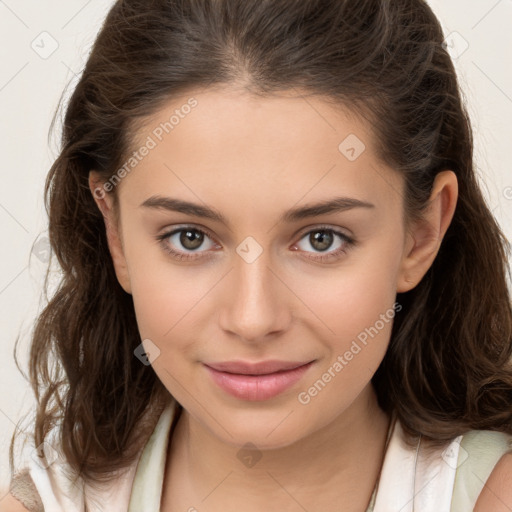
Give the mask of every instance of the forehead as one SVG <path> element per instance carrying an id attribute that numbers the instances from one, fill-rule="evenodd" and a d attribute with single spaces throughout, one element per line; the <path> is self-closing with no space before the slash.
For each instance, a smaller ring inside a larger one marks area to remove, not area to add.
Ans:
<path id="1" fill-rule="evenodd" d="M 152 194 L 181 194 L 190 199 L 204 198 L 209 203 L 224 203 L 228 200 L 256 214 L 264 205 L 267 209 L 274 205 L 291 205 L 300 201 L 306 203 L 336 195 L 352 196 L 364 201 L 370 198 L 377 202 L 396 201 L 401 198 L 402 184 L 400 176 L 377 159 L 371 126 L 349 109 L 317 96 L 303 95 L 296 90 L 263 97 L 232 89 L 194 90 L 166 103 L 138 127 L 132 150 L 140 154 L 121 186 L 133 201 L 141 202 Z"/>

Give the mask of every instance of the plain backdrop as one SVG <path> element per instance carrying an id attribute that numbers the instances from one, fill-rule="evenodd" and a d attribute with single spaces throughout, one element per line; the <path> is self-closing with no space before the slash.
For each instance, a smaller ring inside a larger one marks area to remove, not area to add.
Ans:
<path id="1" fill-rule="evenodd" d="M 9 478 L 7 459 L 9 443 L 15 424 L 22 415 L 33 407 L 32 393 L 26 381 L 15 366 L 13 352 L 16 337 L 20 335 L 19 352 L 22 368 L 26 369 L 27 351 L 34 320 L 43 303 L 41 293 L 47 254 L 45 233 L 47 224 L 43 203 L 43 187 L 46 174 L 58 151 L 58 132 L 48 141 L 48 133 L 53 114 L 66 87 L 71 90 L 82 69 L 91 45 L 112 2 L 108 0 L 0 0 L 0 104 L 1 114 L 0 135 L 1 153 L 0 219 L 1 253 L 0 284 L 0 492 Z M 474 126 L 477 163 L 485 194 L 491 208 L 509 239 L 512 234 L 512 179 L 510 151 L 512 140 L 512 71 L 509 63 L 512 52 L 512 0 L 430 0 L 431 5 L 443 24 L 448 46 L 455 62 Z"/>

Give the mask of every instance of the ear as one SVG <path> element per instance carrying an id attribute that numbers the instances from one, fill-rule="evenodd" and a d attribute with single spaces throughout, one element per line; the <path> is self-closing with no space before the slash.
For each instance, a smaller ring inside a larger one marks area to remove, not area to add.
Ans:
<path id="1" fill-rule="evenodd" d="M 89 171 L 89 187 L 95 201 L 103 216 L 105 224 L 107 241 L 118 281 L 122 287 L 126 292 L 131 294 L 131 287 L 127 263 L 125 258 L 120 229 L 120 223 L 115 213 L 113 206 L 113 199 L 104 186 L 104 181 L 96 171 Z"/>
<path id="2" fill-rule="evenodd" d="M 403 257 L 397 284 L 397 292 L 406 292 L 414 288 L 419 283 L 433 263 L 439 251 L 444 236 L 452 220 L 456 207 L 458 195 L 458 184 L 455 172 L 447 170 L 437 174 L 433 186 L 429 202 L 421 219 L 411 226 L 407 234 Z"/>

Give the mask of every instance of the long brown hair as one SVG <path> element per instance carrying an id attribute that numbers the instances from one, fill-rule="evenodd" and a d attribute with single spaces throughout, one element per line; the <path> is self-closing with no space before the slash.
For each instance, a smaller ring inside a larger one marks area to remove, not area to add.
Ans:
<path id="1" fill-rule="evenodd" d="M 404 207 L 407 220 L 420 217 L 427 203 L 436 173 L 451 168 L 458 177 L 459 197 L 454 217 L 433 265 L 418 286 L 397 298 L 403 309 L 395 318 L 389 349 L 373 380 L 381 408 L 396 413 L 407 434 L 444 442 L 475 428 L 512 432 L 512 309 L 506 280 L 508 244 L 481 193 L 474 168 L 472 132 L 451 60 L 443 44 L 443 33 L 438 21 L 424 0 L 118 0 L 109 13 L 65 112 L 61 153 L 50 170 L 45 189 L 51 247 L 63 271 L 60 285 L 37 320 L 31 346 L 30 378 L 38 403 L 34 432 L 36 446 L 43 442 L 50 429 L 58 423 L 63 452 L 69 464 L 85 477 L 98 480 L 132 462 L 162 408 L 171 397 L 151 369 L 134 357 L 134 349 L 141 343 L 131 298 L 117 281 L 107 244 L 104 221 L 88 188 L 88 171 L 98 170 L 107 181 L 129 156 L 135 125 L 168 101 L 188 90 L 234 83 L 262 96 L 294 88 L 329 99 L 363 114 L 373 127 L 382 160 L 404 174 L 406 188 Z"/>

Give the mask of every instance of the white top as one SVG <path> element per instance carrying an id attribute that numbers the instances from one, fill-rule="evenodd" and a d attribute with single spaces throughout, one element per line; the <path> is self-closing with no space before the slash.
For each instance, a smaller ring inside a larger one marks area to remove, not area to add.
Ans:
<path id="1" fill-rule="evenodd" d="M 486 481 L 501 456 L 508 451 L 512 451 L 512 436 L 500 432 L 482 431 L 472 431 L 460 436 L 443 448 L 427 451 L 425 442 L 420 443 L 420 449 L 405 444 L 404 435 L 400 422 L 396 419 L 391 428 L 380 479 L 367 512 L 471 512 Z M 173 401 L 163 412 L 137 461 L 122 474 L 102 488 L 87 486 L 87 504 L 91 512 L 160 512 L 160 506 L 168 443 L 174 418 L 180 406 Z M 16 497 L 32 512 L 84 512 L 84 489 L 82 481 L 73 484 L 66 474 L 66 464 L 61 457 L 45 468 L 35 458 L 28 463 L 28 470 L 32 481 L 22 474 L 14 478 L 11 484 L 11 493 Z"/>

